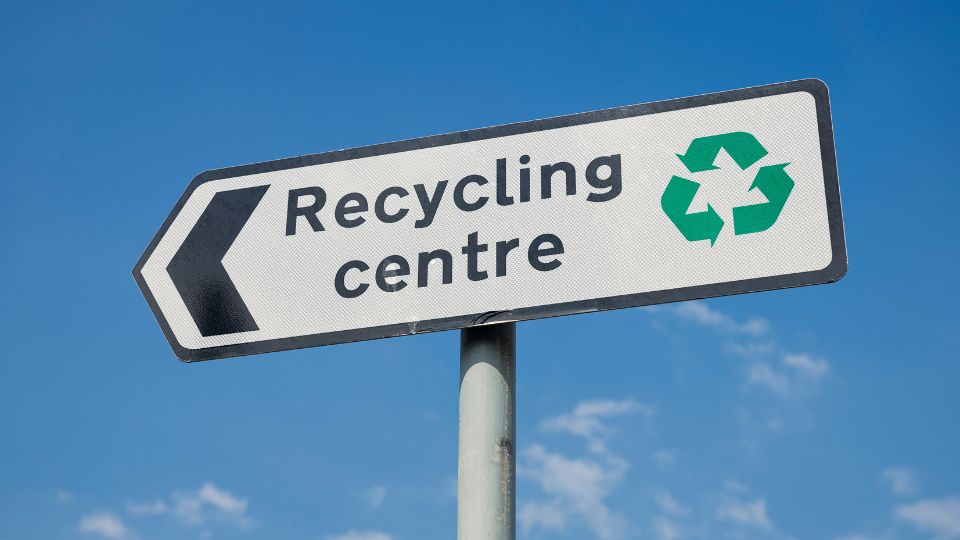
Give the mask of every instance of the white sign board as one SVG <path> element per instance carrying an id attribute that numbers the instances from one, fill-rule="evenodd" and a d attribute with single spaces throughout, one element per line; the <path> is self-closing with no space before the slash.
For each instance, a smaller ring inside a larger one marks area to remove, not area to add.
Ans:
<path id="1" fill-rule="evenodd" d="M 191 361 L 707 297 L 830 282 L 841 278 L 847 266 L 828 94 L 822 81 L 806 80 L 507 125 L 211 171 L 194 179 L 133 270 L 135 277 L 178 357 Z"/>

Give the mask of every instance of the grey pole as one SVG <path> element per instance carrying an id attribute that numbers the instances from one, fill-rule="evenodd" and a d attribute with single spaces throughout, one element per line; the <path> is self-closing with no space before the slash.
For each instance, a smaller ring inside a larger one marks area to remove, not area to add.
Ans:
<path id="1" fill-rule="evenodd" d="M 458 479 L 458 540 L 515 540 L 515 473 L 516 467 L 515 444 L 515 354 L 516 324 L 511 322 L 463 329 L 461 335 L 460 405 Z"/>

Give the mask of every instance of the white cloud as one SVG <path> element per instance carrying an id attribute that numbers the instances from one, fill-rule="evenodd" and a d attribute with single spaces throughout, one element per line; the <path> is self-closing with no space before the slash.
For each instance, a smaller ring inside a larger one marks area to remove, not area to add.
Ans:
<path id="1" fill-rule="evenodd" d="M 328 536 L 326 540 L 392 540 L 393 538 L 390 534 L 378 531 L 361 531 L 351 530 L 345 533 L 337 535 Z"/>
<path id="2" fill-rule="evenodd" d="M 735 327 L 736 331 L 742 332 L 750 335 L 757 336 L 763 335 L 769 331 L 769 323 L 766 319 L 760 318 L 755 318 Z"/>
<path id="3" fill-rule="evenodd" d="M 744 344 L 738 343 L 728 343 L 724 344 L 723 349 L 726 354 L 738 356 L 749 359 L 757 359 L 769 356 L 776 351 L 776 346 L 774 342 L 770 341 L 757 342 L 755 341 Z"/>
<path id="4" fill-rule="evenodd" d="M 681 318 L 706 326 L 712 327 L 725 332 L 746 334 L 752 336 L 760 336 L 766 334 L 769 330 L 769 322 L 762 318 L 754 318 L 744 322 L 739 322 L 724 313 L 711 309 L 706 303 L 698 301 L 691 301 L 678 304 L 672 307 L 672 313 Z"/>
<path id="5" fill-rule="evenodd" d="M 918 490 L 919 484 L 914 471 L 905 467 L 888 467 L 881 472 L 881 478 L 888 483 L 892 492 L 897 495 L 910 495 L 914 493 Z"/>
<path id="6" fill-rule="evenodd" d="M 117 516 L 109 512 L 100 512 L 84 516 L 80 521 L 77 528 L 81 533 L 94 534 L 99 535 L 110 540 L 122 540 L 132 537 L 132 532 Z"/>
<path id="7" fill-rule="evenodd" d="M 186 525 L 199 526 L 211 520 L 222 521 L 232 523 L 242 528 L 250 528 L 253 524 L 253 520 L 246 515 L 248 503 L 246 499 L 239 498 L 207 481 L 199 490 L 173 493 L 172 513 Z"/>
<path id="8" fill-rule="evenodd" d="M 793 391 L 790 379 L 784 374 L 780 372 L 765 362 L 755 362 L 748 367 L 746 379 L 748 385 L 762 387 L 782 397 L 789 397 Z"/>
<path id="9" fill-rule="evenodd" d="M 375 510 L 381 506 L 387 495 L 387 487 L 380 485 L 376 485 L 368 489 L 364 494 L 364 498 L 369 507 Z"/>
<path id="10" fill-rule="evenodd" d="M 676 464 L 677 461 L 676 452 L 672 450 L 661 449 L 655 452 L 652 457 L 658 468 L 663 469 L 669 468 Z"/>
<path id="11" fill-rule="evenodd" d="M 606 399 L 579 402 L 570 413 L 544 419 L 540 426 L 543 431 L 563 433 L 584 439 L 591 457 L 582 459 L 569 457 L 548 450 L 539 444 L 521 451 L 518 474 L 539 484 L 548 500 L 523 504 L 518 518 L 525 533 L 535 528 L 563 530 L 572 515 L 582 520 L 598 539 L 610 540 L 622 537 L 626 531 L 626 523 L 623 517 L 609 508 L 605 501 L 611 492 L 622 480 L 629 466 L 627 462 L 607 449 L 605 441 L 614 431 L 608 423 L 610 419 L 638 414 L 648 420 L 654 416 L 655 408 L 632 399 L 615 400 Z"/>
<path id="12" fill-rule="evenodd" d="M 199 492 L 199 499 L 211 505 L 224 512 L 239 513 L 245 512 L 248 504 L 246 499 L 240 499 L 208 482 L 203 485 Z"/>
<path id="13" fill-rule="evenodd" d="M 816 380 L 821 378 L 829 373 L 829 365 L 824 359 L 817 359 L 805 353 L 797 354 L 785 354 L 782 360 L 783 365 L 790 368 L 803 377 Z"/>
<path id="14" fill-rule="evenodd" d="M 935 538 L 945 540 L 949 539 L 960 538 L 960 497 L 952 496 L 939 499 L 928 499 L 898 506 L 895 510 L 894 514 L 896 518 L 911 524 L 917 529 L 923 532 L 935 535 Z"/>
<path id="15" fill-rule="evenodd" d="M 729 479 L 725 481 L 723 486 L 724 490 L 730 493 L 736 493 L 740 494 L 749 492 L 749 488 L 740 482 L 734 479 Z"/>
<path id="16" fill-rule="evenodd" d="M 653 498 L 658 508 L 658 515 L 653 518 L 651 526 L 652 537 L 656 540 L 677 540 L 689 536 L 688 529 L 686 522 L 692 513 L 690 508 L 682 504 L 669 492 L 665 490 L 653 492 Z"/>
<path id="17" fill-rule="evenodd" d="M 654 497 L 659 508 L 665 513 L 674 516 L 684 516 L 690 514 L 690 509 L 681 504 L 667 491 L 658 491 Z"/>
<path id="18" fill-rule="evenodd" d="M 763 388 L 783 398 L 793 397 L 813 387 L 821 379 L 828 375 L 830 370 L 829 363 L 823 359 L 817 359 L 806 353 L 790 353 L 782 355 L 779 367 L 775 367 L 769 363 L 761 361 L 754 361 L 748 368 L 746 374 L 746 382 L 748 386 L 755 386 Z"/>
<path id="19" fill-rule="evenodd" d="M 678 525 L 669 519 L 662 517 L 656 517 L 653 522 L 652 529 L 653 537 L 657 540 L 680 540 L 683 536 Z"/>
<path id="20" fill-rule="evenodd" d="M 655 408 L 631 399 L 623 400 L 604 400 L 584 401 L 577 404 L 572 413 L 562 415 L 545 419 L 540 426 L 544 431 L 564 432 L 589 439 L 597 439 L 609 433 L 611 429 L 601 421 L 606 418 L 634 414 L 640 414 L 648 418 L 654 416 Z"/>
<path id="21" fill-rule="evenodd" d="M 761 498 L 751 502 L 745 502 L 737 500 L 726 501 L 718 506 L 715 512 L 715 517 L 719 520 L 759 529 L 766 531 L 773 531 L 773 525 L 767 514 L 766 498 Z"/>
<path id="22" fill-rule="evenodd" d="M 58 489 L 54 491 L 53 496 L 56 500 L 60 502 L 65 503 L 72 501 L 74 497 L 72 493 L 66 490 L 62 489 Z"/>
<path id="23" fill-rule="evenodd" d="M 686 505 L 666 490 L 653 491 L 652 496 L 656 507 L 651 518 L 648 536 L 656 540 L 669 540 L 709 538 L 773 538 L 788 540 L 792 537 L 779 531 L 770 518 L 766 498 L 749 495 L 749 488 L 733 479 L 726 481 L 720 491 L 698 497 L 699 501 L 707 503 L 708 507 L 702 507 L 698 504 Z"/>
<path id="24" fill-rule="evenodd" d="M 557 520 L 554 514 L 576 515 L 583 519 L 596 537 L 602 540 L 610 540 L 622 537 L 625 531 L 625 522 L 621 516 L 611 510 L 605 503 L 605 499 L 622 480 L 629 465 L 623 460 L 608 454 L 602 459 L 573 459 L 548 451 L 540 445 L 535 445 L 521 452 L 522 462 L 518 469 L 518 473 L 537 482 L 551 500 L 540 504 L 539 512 L 519 516 L 525 531 L 541 524 L 537 521 L 523 521 L 524 519 L 535 520 L 545 515 L 554 515 L 549 522 L 555 528 L 562 527 L 566 519 Z"/>
<path id="25" fill-rule="evenodd" d="M 525 536 L 534 528 L 541 528 L 547 530 L 563 530 L 566 525 L 566 514 L 558 505 L 547 503 L 528 502 L 522 505 L 519 511 L 517 518 L 521 525 L 521 530 Z"/>
<path id="26" fill-rule="evenodd" d="M 138 518 L 163 515 L 171 517 L 190 527 L 206 527 L 210 522 L 230 524 L 242 529 L 249 529 L 255 525 L 255 521 L 247 514 L 248 500 L 234 495 L 210 482 L 206 482 L 199 489 L 176 491 L 167 499 L 157 499 L 151 502 L 128 502 L 125 509 L 129 515 Z M 210 533 L 205 530 L 203 534 Z"/>
<path id="27" fill-rule="evenodd" d="M 166 514 L 169 510 L 168 504 L 161 500 L 155 500 L 157 501 L 146 503 L 137 503 L 133 502 L 127 503 L 126 508 L 127 512 L 132 515 L 137 517 L 159 515 Z"/>

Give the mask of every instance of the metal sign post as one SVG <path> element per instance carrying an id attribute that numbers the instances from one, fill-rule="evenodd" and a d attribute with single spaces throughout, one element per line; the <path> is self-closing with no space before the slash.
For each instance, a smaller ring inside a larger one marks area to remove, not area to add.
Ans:
<path id="1" fill-rule="evenodd" d="M 461 334 L 460 401 L 458 479 L 458 540 L 513 540 L 515 536 L 515 506 L 516 432 L 515 386 L 516 324 L 511 322 L 464 329 Z"/>
<path id="2" fill-rule="evenodd" d="M 822 81 L 810 79 L 642 104 L 207 171 L 194 178 L 134 268 L 134 276 L 176 356 L 188 362 L 462 328 L 458 485 L 458 539 L 463 540 L 512 540 L 515 536 L 515 321 L 520 321 L 834 282 L 847 272 L 847 258 L 828 89 Z"/>

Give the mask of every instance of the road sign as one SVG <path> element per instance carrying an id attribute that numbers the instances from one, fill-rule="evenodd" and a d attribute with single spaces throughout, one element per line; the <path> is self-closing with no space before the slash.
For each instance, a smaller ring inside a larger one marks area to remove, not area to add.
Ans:
<path id="1" fill-rule="evenodd" d="M 844 276 L 847 265 L 828 93 L 822 81 L 805 80 L 474 130 L 203 172 L 193 180 L 136 265 L 133 274 L 175 352 L 182 360 L 193 361 L 514 321 L 830 282 Z"/>

